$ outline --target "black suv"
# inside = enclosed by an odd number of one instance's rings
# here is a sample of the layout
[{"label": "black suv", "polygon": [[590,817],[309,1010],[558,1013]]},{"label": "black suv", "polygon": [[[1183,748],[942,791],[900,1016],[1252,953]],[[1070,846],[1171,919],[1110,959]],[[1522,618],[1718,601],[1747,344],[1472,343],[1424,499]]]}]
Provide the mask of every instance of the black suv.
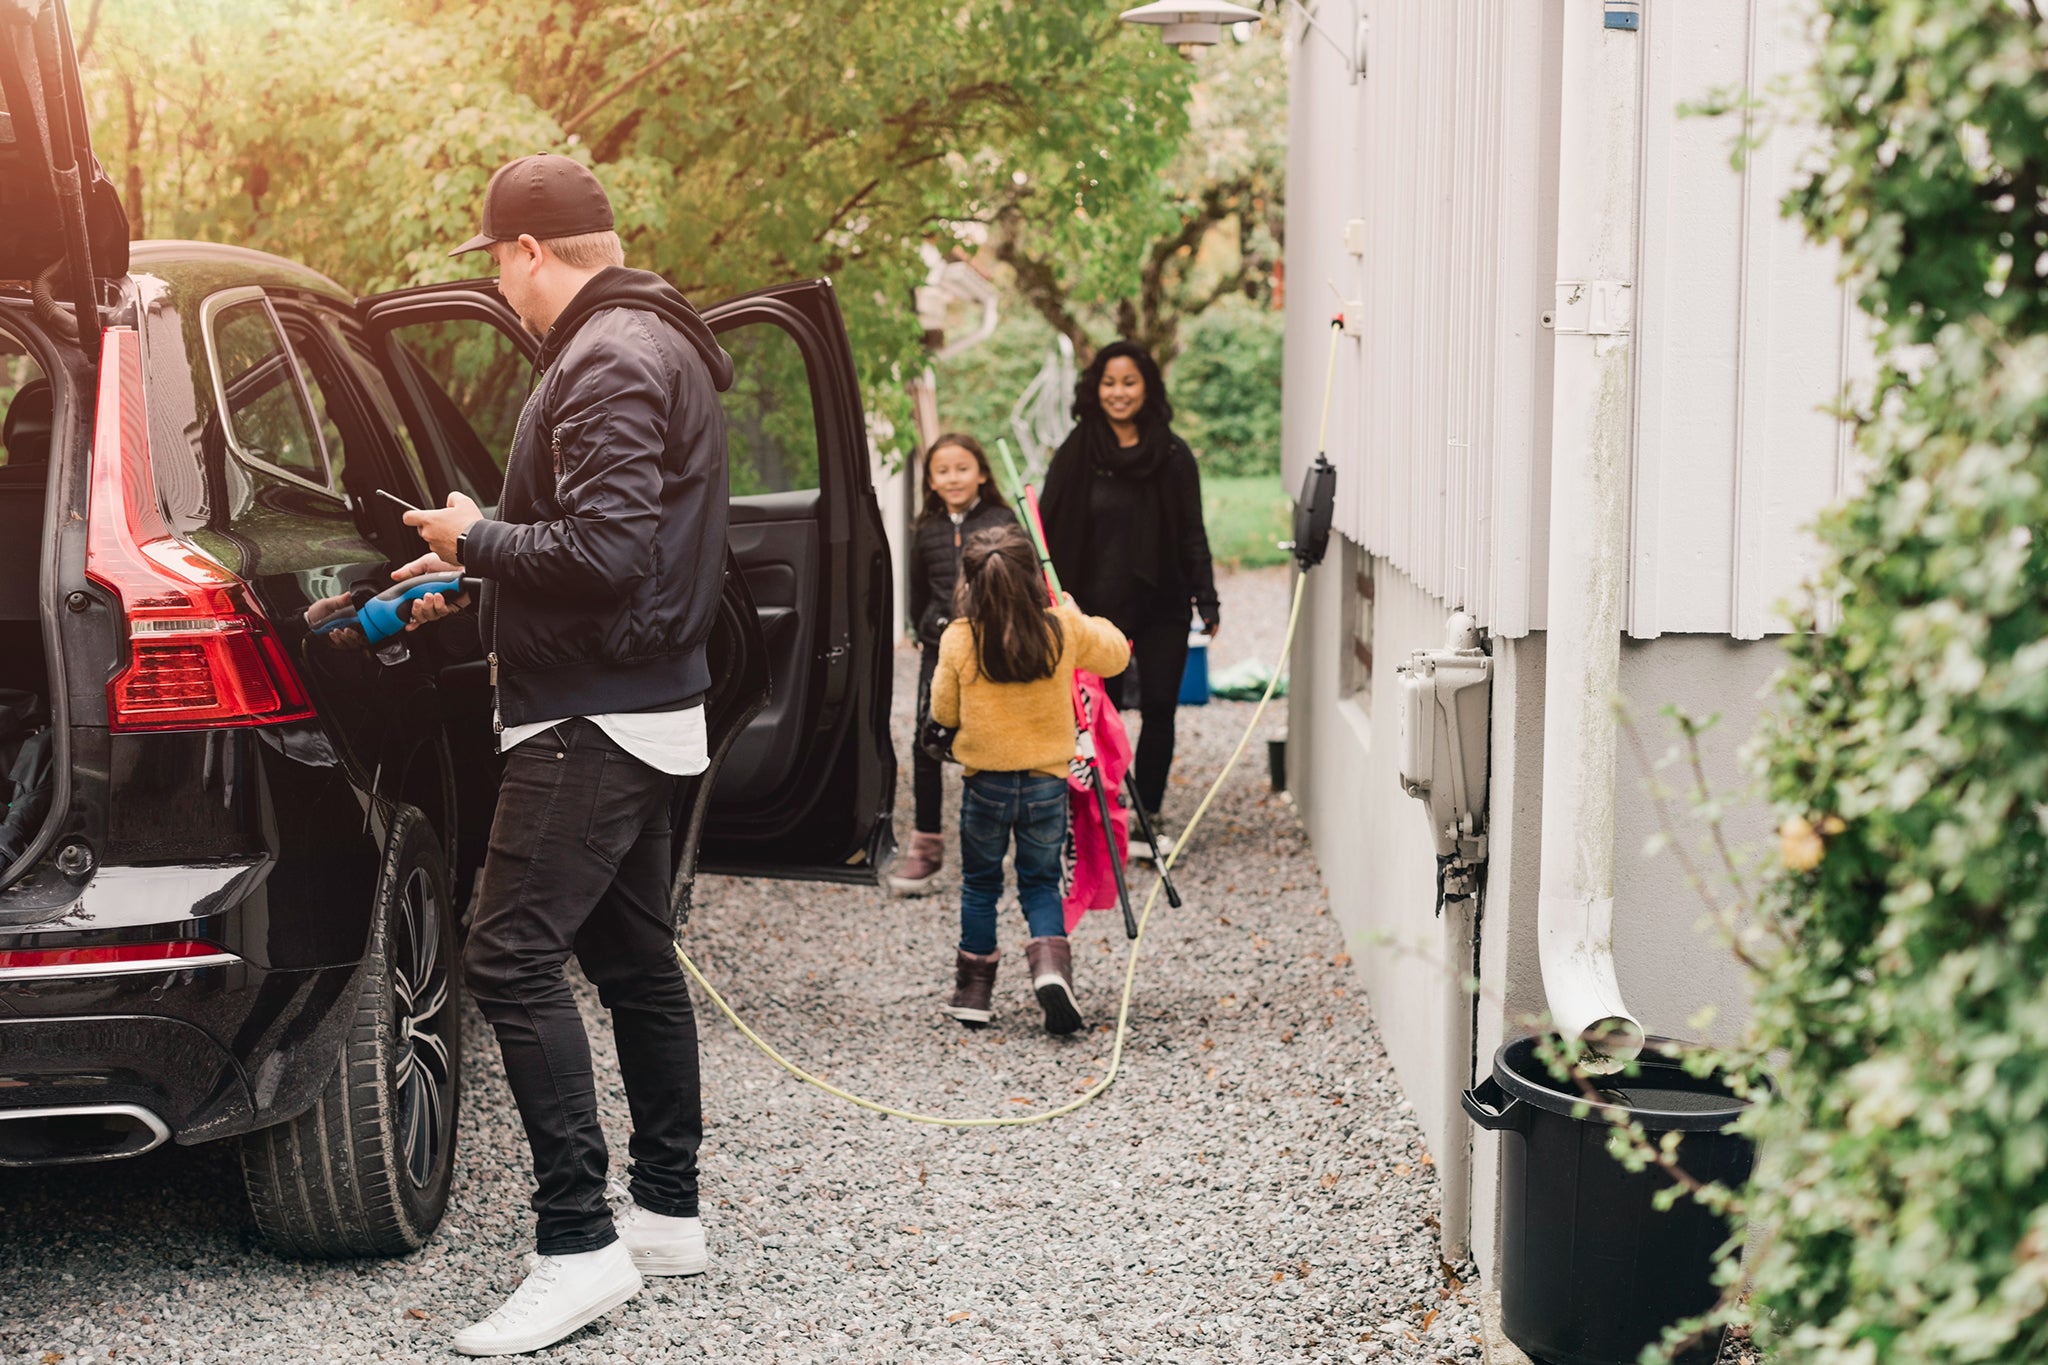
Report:
[{"label": "black suv", "polygon": [[[0,3],[0,792],[10,803],[0,834],[0,1166],[107,1160],[177,1143],[238,1138],[256,1220],[279,1249],[312,1254],[395,1254],[419,1245],[438,1223],[450,1186],[460,1073],[458,912],[484,849],[498,778],[487,673],[470,613],[408,636],[379,655],[320,628],[422,547],[378,489],[435,505],[457,488],[492,506],[537,347],[487,280],[356,299],[314,271],[258,252],[196,243],[128,243],[125,215],[88,145],[66,18],[60,0]],[[696,871],[872,883],[892,850],[888,559],[853,360],[829,282],[765,288],[704,311],[738,368],[726,405],[733,491],[725,593],[711,648],[710,772],[679,787],[674,897],[685,915]]]}]

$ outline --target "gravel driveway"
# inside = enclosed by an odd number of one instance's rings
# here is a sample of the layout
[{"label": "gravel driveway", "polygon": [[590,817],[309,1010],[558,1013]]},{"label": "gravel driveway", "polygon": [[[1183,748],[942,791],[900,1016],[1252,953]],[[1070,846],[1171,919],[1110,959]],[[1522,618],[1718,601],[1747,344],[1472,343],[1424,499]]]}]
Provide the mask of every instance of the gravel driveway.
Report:
[{"label": "gravel driveway", "polygon": [[[703,1019],[708,1124],[703,1191],[713,1270],[698,1280],[654,1280],[636,1301],[535,1359],[566,1361],[1476,1361],[1478,1314],[1436,1252],[1434,1171],[1375,1031],[1292,807],[1268,790],[1261,744],[1231,780],[1181,870],[1186,907],[1153,917],[1121,1080],[1100,1102],[1062,1121],[1012,1130],[943,1130],[865,1114],[795,1083],[717,1018]],[[444,1361],[449,1335],[515,1286],[531,1243],[525,1152],[489,1033],[473,1014],[455,1201],[437,1237],[403,1261],[306,1264],[277,1260],[254,1238],[230,1149],[173,1149],[103,1168],[0,1173],[0,1362]],[[958,922],[949,891],[917,901],[846,888],[705,879],[685,945],[755,1028],[840,1085],[908,1107],[962,1116],[1023,1112],[1068,1098],[1103,1072],[1125,947],[1117,915],[1092,915],[1075,942],[1087,1031],[1059,1041],[1043,1035],[1021,973],[1022,917],[1007,909],[996,1026],[972,1035],[938,1014]],[[1278,649],[1288,583],[1280,570],[1228,577],[1217,663]],[[1182,747],[1167,822],[1176,829],[1250,717],[1249,703],[1183,710]],[[622,1163],[627,1111],[614,1082],[604,1119]],[[601,1078],[617,1076],[606,1028],[593,1029]],[[915,654],[899,657],[898,700],[913,690]],[[1284,706],[1262,728],[1283,733]]]}]

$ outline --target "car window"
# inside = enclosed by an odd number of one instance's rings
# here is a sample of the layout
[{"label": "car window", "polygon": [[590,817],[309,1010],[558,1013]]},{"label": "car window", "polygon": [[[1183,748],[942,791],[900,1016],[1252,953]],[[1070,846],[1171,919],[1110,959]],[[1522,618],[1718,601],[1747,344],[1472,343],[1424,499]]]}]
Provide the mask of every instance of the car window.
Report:
[{"label": "car window", "polygon": [[368,438],[354,429],[356,424],[338,396],[343,381],[331,373],[333,363],[326,352],[326,348],[308,323],[294,316],[285,321],[286,331],[299,364],[312,405],[315,422],[326,451],[330,480],[335,488],[348,489],[351,447]]},{"label": "car window", "polygon": [[323,314],[320,320],[340,353],[346,356],[356,378],[398,444],[400,455],[414,482],[414,491],[432,501],[437,501],[433,482],[429,478],[415,438],[396,398],[365,343],[359,338],[344,332],[334,321]]},{"label": "car window", "polygon": [[427,387],[426,403],[449,440],[455,480],[481,505],[496,504],[522,409],[531,389],[533,370],[526,356],[513,339],[497,326],[479,318],[457,317],[399,325],[390,330],[394,347]]},{"label": "car window", "polygon": [[212,358],[225,402],[228,429],[240,454],[248,460],[266,464],[321,486],[329,484],[319,442],[270,308],[261,298],[241,299],[219,308],[212,320]]},{"label": "car window", "polygon": [[740,496],[814,489],[820,487],[818,441],[808,368],[796,337],[775,322],[764,320],[742,324],[719,332],[719,341],[735,361],[734,385],[720,397],[727,417],[727,439],[731,496]]}]

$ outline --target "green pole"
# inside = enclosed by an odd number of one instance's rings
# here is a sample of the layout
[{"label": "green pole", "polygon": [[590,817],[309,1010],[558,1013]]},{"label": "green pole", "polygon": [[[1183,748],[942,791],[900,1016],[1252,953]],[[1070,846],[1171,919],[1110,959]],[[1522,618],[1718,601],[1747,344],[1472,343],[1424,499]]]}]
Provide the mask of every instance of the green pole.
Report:
[{"label": "green pole", "polygon": [[1039,515],[1035,493],[1022,479],[1007,438],[998,438],[998,451],[1022,522],[1031,541],[1054,600],[1058,602],[1062,589],[1046,543]]}]

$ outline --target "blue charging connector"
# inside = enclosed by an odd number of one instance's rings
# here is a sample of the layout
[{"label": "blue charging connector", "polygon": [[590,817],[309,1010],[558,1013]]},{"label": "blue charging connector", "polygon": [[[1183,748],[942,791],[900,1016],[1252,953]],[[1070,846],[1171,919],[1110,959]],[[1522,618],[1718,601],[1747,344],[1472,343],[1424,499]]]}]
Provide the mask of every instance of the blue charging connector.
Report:
[{"label": "blue charging connector", "polygon": [[410,619],[413,603],[426,596],[458,593],[463,590],[462,576],[458,571],[420,576],[395,585],[361,603],[356,609],[357,623],[367,643],[374,646],[403,632]]}]

